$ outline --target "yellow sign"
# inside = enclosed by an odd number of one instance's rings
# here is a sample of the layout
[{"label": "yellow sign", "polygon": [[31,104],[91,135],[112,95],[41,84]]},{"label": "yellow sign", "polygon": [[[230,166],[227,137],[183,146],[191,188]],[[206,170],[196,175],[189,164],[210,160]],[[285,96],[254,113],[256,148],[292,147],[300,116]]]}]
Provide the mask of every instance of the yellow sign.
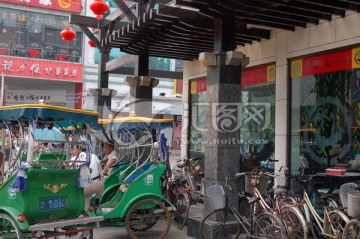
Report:
[{"label": "yellow sign", "polygon": [[303,76],[302,75],[302,59],[298,60],[291,61],[291,78],[295,78]]},{"label": "yellow sign", "polygon": [[355,68],[360,68],[360,48],[353,48],[352,51],[352,66],[353,70]]},{"label": "yellow sign", "polygon": [[270,82],[275,81],[276,79],[276,65],[270,65],[268,66],[267,67],[267,81]]},{"label": "yellow sign", "polygon": [[55,194],[56,193],[61,189],[66,187],[68,185],[66,184],[61,184],[60,186],[58,185],[54,185],[50,186],[50,184],[46,184],[42,186],[44,187],[44,188],[48,190],[49,190]]},{"label": "yellow sign", "polygon": [[191,94],[195,94],[196,92],[196,81],[192,81],[191,83],[190,81],[190,92]]}]

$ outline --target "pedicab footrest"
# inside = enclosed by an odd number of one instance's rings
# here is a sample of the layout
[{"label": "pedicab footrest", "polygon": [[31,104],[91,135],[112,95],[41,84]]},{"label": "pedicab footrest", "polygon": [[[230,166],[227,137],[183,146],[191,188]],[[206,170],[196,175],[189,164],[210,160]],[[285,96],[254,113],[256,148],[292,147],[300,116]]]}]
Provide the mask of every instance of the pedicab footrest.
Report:
[{"label": "pedicab footrest", "polygon": [[91,223],[99,222],[104,220],[103,216],[98,216],[94,217],[87,217],[77,218],[65,220],[59,220],[50,222],[42,223],[38,223],[30,226],[29,229],[33,231],[46,230],[48,229],[61,228],[66,226],[79,225]]}]

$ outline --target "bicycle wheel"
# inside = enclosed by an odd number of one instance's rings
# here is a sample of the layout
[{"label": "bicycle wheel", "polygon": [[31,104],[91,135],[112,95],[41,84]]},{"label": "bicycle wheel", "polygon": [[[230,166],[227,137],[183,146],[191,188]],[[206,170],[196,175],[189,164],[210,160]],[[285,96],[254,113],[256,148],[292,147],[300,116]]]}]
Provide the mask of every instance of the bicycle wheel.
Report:
[{"label": "bicycle wheel", "polygon": [[289,238],[296,239],[308,239],[307,226],[305,219],[301,213],[298,208],[293,207],[289,206],[285,206],[281,208],[281,218],[286,228]]},{"label": "bicycle wheel", "polygon": [[278,217],[273,214],[267,212],[263,212],[263,213],[257,216],[254,221],[254,233],[256,237],[271,239],[286,238],[287,238],[287,232],[285,227],[282,221]]},{"label": "bicycle wheel", "polygon": [[240,229],[241,227],[239,222],[235,218],[231,210],[225,208],[225,209],[216,210],[207,215],[203,220],[200,227],[201,232],[201,236],[203,239],[210,238],[221,238],[228,239],[237,238],[240,234]]},{"label": "bicycle wheel", "polygon": [[343,212],[339,211],[335,211],[331,213],[330,212],[329,219],[331,223],[331,231],[330,233],[338,238],[341,238],[342,235],[345,227],[346,225],[349,221],[349,219]]},{"label": "bicycle wheel", "polygon": [[0,238],[11,238],[24,239],[23,234],[20,229],[18,225],[14,219],[10,216],[8,214],[0,213]]},{"label": "bicycle wheel", "polygon": [[356,219],[352,219],[354,220],[349,221],[346,225],[343,232],[342,239],[358,239],[360,235],[360,221]]},{"label": "bicycle wheel", "polygon": [[171,222],[169,212],[165,206],[159,201],[148,199],[140,201],[131,207],[126,216],[125,223],[127,232],[130,237],[134,239],[141,238],[153,238],[160,239],[165,237],[169,230]]},{"label": "bicycle wheel", "polygon": [[250,218],[250,206],[248,202],[248,199],[246,197],[239,199],[239,211],[240,215],[241,215],[248,219]]},{"label": "bicycle wheel", "polygon": [[177,228],[181,230],[185,225],[187,220],[189,211],[190,205],[189,195],[185,192],[178,192],[176,196],[176,203],[175,201],[176,210],[174,213],[174,221],[173,221],[176,227]]}]

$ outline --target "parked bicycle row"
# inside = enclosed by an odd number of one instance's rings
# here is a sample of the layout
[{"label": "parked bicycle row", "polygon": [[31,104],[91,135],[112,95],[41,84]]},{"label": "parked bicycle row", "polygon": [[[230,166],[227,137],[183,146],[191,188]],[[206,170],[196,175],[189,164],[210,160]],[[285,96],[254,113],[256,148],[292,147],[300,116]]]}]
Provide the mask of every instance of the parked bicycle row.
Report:
[{"label": "parked bicycle row", "polygon": [[201,238],[237,238],[242,232],[250,237],[262,238],[340,238],[359,239],[360,225],[359,219],[360,215],[360,189],[358,183],[351,183],[343,184],[340,188],[340,197],[336,195],[321,193],[316,189],[322,185],[314,179],[319,175],[286,175],[290,182],[289,187],[283,186],[271,187],[273,179],[282,174],[269,173],[263,169],[256,169],[251,172],[235,174],[231,179],[236,178],[240,182],[244,182],[244,192],[239,195],[239,201],[238,205],[230,200],[232,190],[228,183],[230,175],[225,180],[225,185],[213,185],[206,189],[212,212],[205,216],[201,224]]}]

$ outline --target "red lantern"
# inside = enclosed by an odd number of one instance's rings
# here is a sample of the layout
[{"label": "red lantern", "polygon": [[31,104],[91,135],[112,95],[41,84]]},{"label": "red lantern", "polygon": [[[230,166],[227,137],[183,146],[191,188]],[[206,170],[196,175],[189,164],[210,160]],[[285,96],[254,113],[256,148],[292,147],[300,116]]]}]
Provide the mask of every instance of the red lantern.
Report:
[{"label": "red lantern", "polygon": [[63,39],[64,40],[68,42],[66,43],[68,43],[73,40],[76,36],[76,33],[70,28],[64,28],[63,32],[62,30],[60,34]]},{"label": "red lantern", "polygon": [[104,1],[105,0],[95,0],[90,4],[90,8],[95,15],[103,15],[108,11],[109,7]]},{"label": "red lantern", "polygon": [[95,43],[91,41],[93,40],[88,40],[88,43],[90,47],[94,48],[97,46],[94,44]]}]

